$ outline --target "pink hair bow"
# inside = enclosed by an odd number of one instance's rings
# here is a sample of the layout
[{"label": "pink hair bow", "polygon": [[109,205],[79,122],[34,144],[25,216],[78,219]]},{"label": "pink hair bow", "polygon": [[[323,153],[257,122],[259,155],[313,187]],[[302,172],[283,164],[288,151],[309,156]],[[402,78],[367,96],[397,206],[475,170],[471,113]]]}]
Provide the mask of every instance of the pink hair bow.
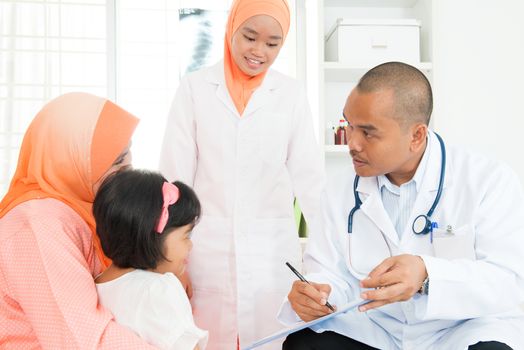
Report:
[{"label": "pink hair bow", "polygon": [[162,212],[160,217],[156,226],[156,231],[160,234],[162,233],[167,223],[169,217],[169,213],[168,209],[170,205],[175,204],[179,197],[179,189],[173,184],[168,182],[164,182],[162,187],[163,199],[163,203]]}]

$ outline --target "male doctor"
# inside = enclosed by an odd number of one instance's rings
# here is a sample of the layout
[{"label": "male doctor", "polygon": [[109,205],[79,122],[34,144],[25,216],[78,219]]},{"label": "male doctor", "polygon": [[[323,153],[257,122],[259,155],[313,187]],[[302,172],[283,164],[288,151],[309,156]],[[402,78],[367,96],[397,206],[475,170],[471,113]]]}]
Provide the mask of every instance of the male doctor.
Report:
[{"label": "male doctor", "polygon": [[278,317],[284,323],[315,319],[331,312],[325,302],[341,307],[360,298],[367,304],[308,329],[289,335],[282,349],[524,349],[524,313],[519,306],[524,300],[524,195],[517,176],[506,166],[450,146],[428,127],[432,106],[432,90],[425,76],[413,66],[392,61],[378,66],[366,73],[349,96],[343,111],[348,124],[347,135],[354,166],[330,181],[323,200],[323,221],[314,226],[304,258],[309,283],[295,281]]}]

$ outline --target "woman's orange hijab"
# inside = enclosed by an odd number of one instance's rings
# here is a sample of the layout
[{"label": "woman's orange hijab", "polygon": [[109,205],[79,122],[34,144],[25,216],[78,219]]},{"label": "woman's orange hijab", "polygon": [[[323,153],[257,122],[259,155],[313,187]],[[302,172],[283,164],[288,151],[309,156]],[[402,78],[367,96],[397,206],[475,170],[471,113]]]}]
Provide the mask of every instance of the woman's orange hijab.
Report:
[{"label": "woman's orange hijab", "polygon": [[92,204],[94,199],[93,186],[109,169],[117,158],[127,147],[138,121],[138,119],[106,99],[85,93],[67,93],[47,103],[33,120],[25,134],[21,148],[17,168],[10,185],[8,192],[0,204],[0,218],[17,205],[31,199],[46,198],[54,198],[68,205],[84,219],[91,229],[96,253],[103,265],[107,266],[110,261],[103,254],[99,240],[96,234],[94,218],[92,214]]},{"label": "woman's orange hijab", "polygon": [[258,15],[267,15],[273,17],[280,25],[282,29],[284,41],[289,30],[290,22],[290,14],[289,7],[286,0],[235,0],[231,7],[226,28],[224,51],[224,67],[226,84],[230,95],[240,115],[242,115],[245,108],[253,92],[262,82],[267,72],[267,70],[259,75],[252,77],[242,72],[236,64],[231,54],[231,49],[232,37],[241,25],[249,18]]}]

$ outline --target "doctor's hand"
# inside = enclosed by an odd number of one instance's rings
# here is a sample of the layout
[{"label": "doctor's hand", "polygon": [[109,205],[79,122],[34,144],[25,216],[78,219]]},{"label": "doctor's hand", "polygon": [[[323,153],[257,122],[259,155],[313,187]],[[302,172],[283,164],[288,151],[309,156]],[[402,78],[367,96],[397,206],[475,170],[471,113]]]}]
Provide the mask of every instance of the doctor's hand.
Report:
[{"label": "doctor's hand", "polygon": [[288,295],[288,299],[293,309],[302,320],[307,322],[323,316],[333,312],[325,305],[332,288],[326,284],[308,283],[297,280],[293,284],[291,291]]},{"label": "doctor's hand", "polygon": [[359,311],[367,311],[390,303],[409,300],[421,287],[427,275],[425,264],[421,257],[413,255],[404,254],[386,259],[376,267],[374,268],[366,279],[362,280],[360,284],[362,288],[376,288],[373,290],[366,290],[361,295],[362,299],[370,300],[370,302],[360,307]]}]

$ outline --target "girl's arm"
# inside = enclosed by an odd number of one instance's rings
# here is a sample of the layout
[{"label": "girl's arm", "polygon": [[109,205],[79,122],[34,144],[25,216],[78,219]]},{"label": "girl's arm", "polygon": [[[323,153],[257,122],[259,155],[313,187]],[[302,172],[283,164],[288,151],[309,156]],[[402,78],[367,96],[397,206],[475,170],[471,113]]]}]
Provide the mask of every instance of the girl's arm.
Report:
[{"label": "girl's arm", "polygon": [[154,340],[154,344],[164,349],[197,349],[206,346],[208,338],[208,332],[197,327],[194,322],[191,307],[185,292],[180,282],[176,276],[170,273],[167,273],[148,285],[148,292],[149,298],[140,305],[141,312],[136,316],[140,318],[142,325],[142,330],[148,334],[143,334],[144,338]]}]

